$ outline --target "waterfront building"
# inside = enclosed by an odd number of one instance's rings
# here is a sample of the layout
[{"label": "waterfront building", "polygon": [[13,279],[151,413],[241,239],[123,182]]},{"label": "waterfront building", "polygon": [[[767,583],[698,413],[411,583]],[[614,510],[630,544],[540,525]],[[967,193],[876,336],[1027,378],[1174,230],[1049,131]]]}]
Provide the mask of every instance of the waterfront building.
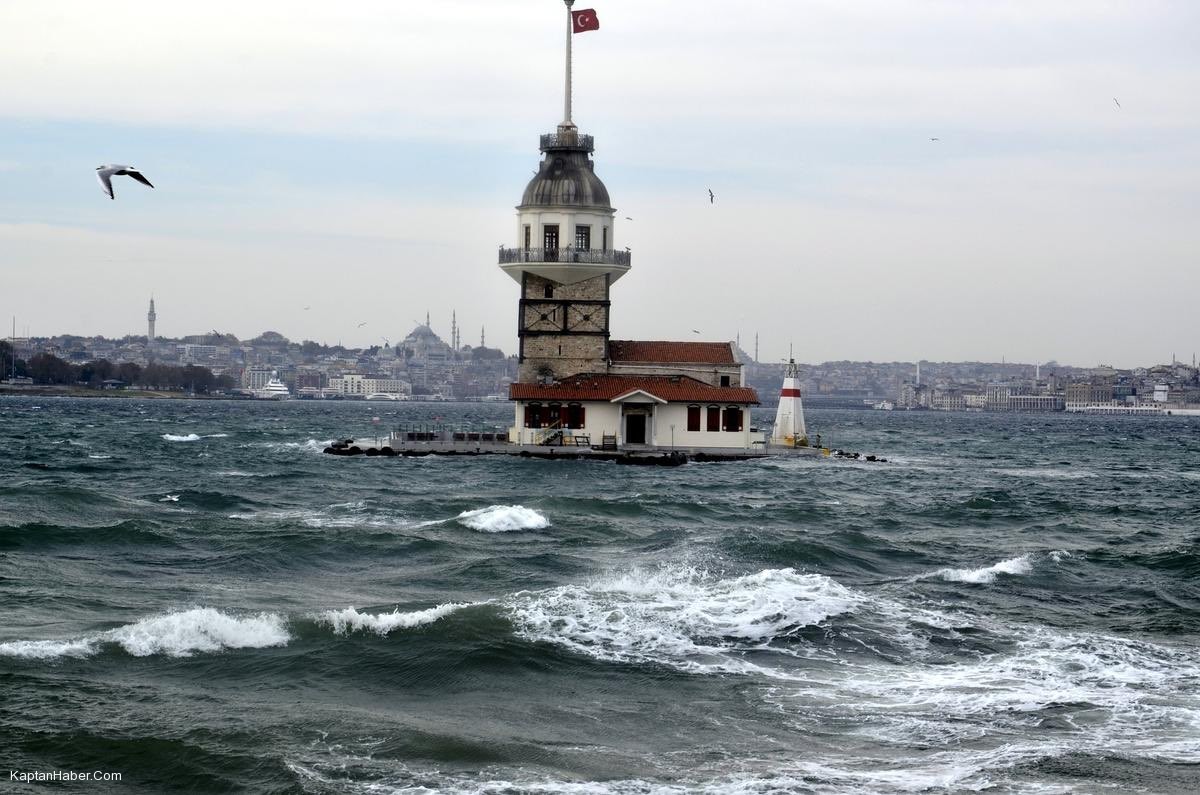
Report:
[{"label": "waterfront building", "polygon": [[611,287],[631,270],[631,254],[617,245],[616,214],[607,189],[595,171],[593,136],[581,134],[572,120],[571,93],[570,16],[568,12],[566,88],[563,119],[554,132],[540,136],[542,160],[517,205],[516,246],[499,250],[499,265],[520,287],[518,306],[518,381],[510,385],[509,395],[515,406],[515,423],[509,439],[523,444],[602,444],[655,447],[751,447],[749,407],[758,403],[756,391],[743,385],[742,369],[731,342],[693,342],[610,340]]}]

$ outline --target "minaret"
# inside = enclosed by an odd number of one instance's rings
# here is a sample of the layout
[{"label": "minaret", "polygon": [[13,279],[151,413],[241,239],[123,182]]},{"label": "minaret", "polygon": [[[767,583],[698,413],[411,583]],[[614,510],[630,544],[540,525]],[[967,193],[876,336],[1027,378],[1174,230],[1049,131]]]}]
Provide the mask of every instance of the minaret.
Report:
[{"label": "minaret", "polygon": [[787,364],[772,436],[770,443],[788,447],[807,446],[807,433],[798,378],[798,367],[792,358]]},{"label": "minaret", "polygon": [[452,310],[451,346],[456,352],[459,348],[458,329],[456,318],[456,310]]},{"label": "minaret", "polygon": [[499,250],[499,266],[521,285],[518,319],[519,382],[546,382],[584,372],[605,372],[607,368],[611,284],[630,270],[630,253],[615,250],[615,210],[611,205],[607,189],[594,172],[592,136],[580,134],[571,118],[571,6],[574,0],[565,0],[567,32],[566,87],[564,97],[564,118],[555,132],[540,136],[539,148],[544,157],[538,170],[527,185],[517,209],[517,247]]},{"label": "minaret", "polygon": [[155,339],[155,327],[156,315],[154,299],[152,295],[149,305],[149,310],[147,315],[148,327],[147,342],[152,343]]},{"label": "minaret", "polygon": [[481,326],[480,348],[486,348],[485,341],[485,327]]}]

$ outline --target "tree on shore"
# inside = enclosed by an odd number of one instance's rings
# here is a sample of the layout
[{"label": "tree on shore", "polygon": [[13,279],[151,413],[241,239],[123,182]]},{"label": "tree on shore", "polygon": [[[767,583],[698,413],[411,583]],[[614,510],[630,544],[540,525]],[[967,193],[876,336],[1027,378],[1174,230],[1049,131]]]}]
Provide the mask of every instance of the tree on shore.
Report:
[{"label": "tree on shore", "polygon": [[185,390],[203,394],[218,389],[230,389],[233,385],[232,379],[225,375],[216,376],[207,368],[194,365],[179,366],[151,364],[143,368],[135,363],[127,362],[116,365],[107,360],[101,359],[78,365],[74,365],[51,354],[42,353],[32,357],[28,365],[28,374],[37,384],[56,385],[84,385],[94,388],[100,388],[105,380],[116,379],[125,383],[153,389],[173,391]]}]

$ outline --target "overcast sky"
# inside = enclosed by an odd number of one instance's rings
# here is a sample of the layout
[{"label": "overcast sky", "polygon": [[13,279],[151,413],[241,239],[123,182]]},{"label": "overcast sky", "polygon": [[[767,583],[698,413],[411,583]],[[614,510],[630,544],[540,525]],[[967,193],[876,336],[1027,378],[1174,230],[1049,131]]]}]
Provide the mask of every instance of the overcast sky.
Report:
[{"label": "overcast sky", "polygon": [[[783,358],[792,344],[798,359],[1046,361],[1127,366],[1187,358],[1200,346],[1200,2],[816,1],[812,2],[578,0],[597,11],[602,29],[575,36],[575,122],[596,139],[596,168],[617,207],[616,244],[633,250],[633,270],[612,289],[614,338],[734,340],[751,352],[758,332],[762,361]],[[517,287],[496,265],[496,247],[516,244],[515,206],[538,161],[537,140],[561,119],[565,12],[558,0],[78,2],[0,3],[0,313],[34,335],[144,333],[147,298],[156,295],[159,334],[174,336],[218,330],[248,338],[270,328],[293,338],[361,346],[402,338],[427,311],[444,338],[456,309],[465,341],[515,349]],[[157,189],[116,178],[117,201],[102,195],[93,169],[110,161],[138,166]]]}]

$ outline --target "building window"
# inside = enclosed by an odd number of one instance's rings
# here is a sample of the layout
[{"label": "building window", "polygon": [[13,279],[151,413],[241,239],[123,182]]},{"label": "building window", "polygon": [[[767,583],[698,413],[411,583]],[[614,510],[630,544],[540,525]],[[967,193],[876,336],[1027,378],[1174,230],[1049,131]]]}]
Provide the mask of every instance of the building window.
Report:
[{"label": "building window", "polygon": [[556,224],[548,224],[543,226],[543,237],[544,261],[558,261],[559,235],[559,226]]},{"label": "building window", "polygon": [[548,414],[544,419],[544,423],[546,427],[561,427],[561,421],[562,417],[561,410],[561,404],[557,403],[550,403],[548,409]]},{"label": "building window", "polygon": [[720,387],[730,387],[730,375],[721,375],[720,378]]},{"label": "building window", "polygon": [[[544,288],[544,298],[553,298],[553,285],[547,284]],[[545,319],[545,316],[542,318]]]},{"label": "building window", "polygon": [[569,403],[567,409],[567,427],[570,429],[581,429],[585,427],[585,409],[580,403]]},{"label": "building window", "polygon": [[604,226],[602,233],[602,250],[607,251],[609,247],[608,238],[608,227]]},{"label": "building window", "polygon": [[698,405],[689,405],[687,409],[687,430],[690,432],[697,432],[701,430],[701,407]]},{"label": "building window", "polygon": [[541,427],[541,406],[538,402],[525,405],[524,418],[524,425],[528,428],[537,428]]},{"label": "building window", "polygon": [[590,243],[590,226],[580,225],[575,226],[575,248],[579,250],[587,250],[591,248]]},{"label": "building window", "polygon": [[727,406],[724,412],[724,425],[723,430],[727,432],[740,432],[742,429],[742,408],[735,406]]},{"label": "building window", "polygon": [[719,406],[707,406],[706,431],[711,432],[716,432],[720,430],[720,419],[721,411]]},{"label": "building window", "polygon": [[531,225],[524,225],[524,248],[529,249],[531,245]]}]

